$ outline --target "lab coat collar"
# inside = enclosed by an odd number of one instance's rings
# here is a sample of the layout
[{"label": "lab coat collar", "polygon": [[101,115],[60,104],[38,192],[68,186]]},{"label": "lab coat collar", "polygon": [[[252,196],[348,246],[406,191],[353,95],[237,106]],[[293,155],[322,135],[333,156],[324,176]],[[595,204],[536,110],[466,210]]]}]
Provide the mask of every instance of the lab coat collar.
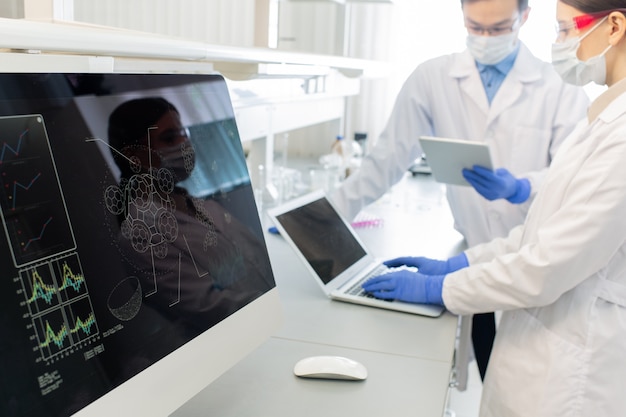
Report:
[{"label": "lab coat collar", "polygon": [[537,58],[533,56],[529,49],[522,43],[517,59],[510,73],[515,73],[516,78],[523,83],[529,83],[537,81],[541,79],[542,75],[540,62]]},{"label": "lab coat collar", "polygon": [[486,126],[490,125],[503,112],[516,102],[523,93],[524,84],[539,81],[541,76],[542,63],[530,53],[530,52],[522,42],[516,61],[503,82],[501,89],[506,88],[506,95],[500,91],[495,95],[493,102],[489,106],[474,59],[468,51],[455,55],[449,73],[452,78],[457,78],[461,89],[477,106],[486,116]]},{"label": "lab coat collar", "polygon": [[[610,106],[614,101],[620,97],[623,97],[626,92],[626,79],[622,79],[610,87],[593,101],[588,110],[588,118],[589,122],[593,122],[596,118],[600,118],[605,122],[609,123],[624,112],[624,106]],[[624,97],[619,100],[624,100]]]},{"label": "lab coat collar", "polygon": [[489,112],[489,104],[478,71],[475,61],[470,52],[466,50],[462,53],[453,55],[452,64],[450,68],[449,73],[452,78],[457,80],[461,89],[467,97],[475,103],[478,109],[486,116]]},{"label": "lab coat collar", "polygon": [[506,93],[499,91],[494,97],[490,107],[487,119],[487,126],[494,122],[505,110],[511,108],[520,98],[523,94],[525,84],[529,84],[541,80],[541,72],[540,68],[544,65],[539,60],[535,58],[525,46],[521,44],[520,50],[513,66],[502,83],[501,90],[506,91]]},{"label": "lab coat collar", "polygon": [[[515,73],[515,77],[522,83],[531,82],[541,79],[541,72],[540,65],[537,65],[537,59],[531,53],[527,47],[521,41],[520,49],[515,62],[509,74]],[[468,50],[457,55],[453,61],[448,75],[454,78],[464,78],[468,77],[473,73],[477,71],[476,62]]]}]

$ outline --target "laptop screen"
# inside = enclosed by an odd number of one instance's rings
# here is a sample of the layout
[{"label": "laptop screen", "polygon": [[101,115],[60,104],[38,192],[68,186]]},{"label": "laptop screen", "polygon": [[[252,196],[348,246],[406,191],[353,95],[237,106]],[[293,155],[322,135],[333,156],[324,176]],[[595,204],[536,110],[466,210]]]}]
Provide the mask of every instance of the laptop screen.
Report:
[{"label": "laptop screen", "polygon": [[356,239],[349,228],[326,198],[323,197],[314,201],[282,214],[276,217],[305,258],[308,263],[322,280],[326,284],[352,266],[366,255],[366,251]]}]

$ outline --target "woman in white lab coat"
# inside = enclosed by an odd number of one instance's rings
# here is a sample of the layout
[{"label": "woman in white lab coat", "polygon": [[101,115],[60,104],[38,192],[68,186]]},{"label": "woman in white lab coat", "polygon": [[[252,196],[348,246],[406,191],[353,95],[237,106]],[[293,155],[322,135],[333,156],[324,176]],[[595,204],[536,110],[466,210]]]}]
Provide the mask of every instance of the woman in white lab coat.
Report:
[{"label": "woman in white lab coat", "polygon": [[561,0],[556,4],[560,38],[553,48],[553,64],[565,80],[579,85],[592,81],[610,86],[591,106],[588,117],[568,138],[552,163],[541,189],[535,198],[524,224],[514,229],[509,236],[468,249],[465,254],[470,266],[444,276],[429,276],[416,273],[394,273],[374,280],[365,287],[377,296],[421,302],[443,302],[450,311],[461,314],[498,310],[503,311],[483,389],[480,416],[485,417],[623,416],[626,412],[626,392],[623,387],[626,366],[626,0]]}]

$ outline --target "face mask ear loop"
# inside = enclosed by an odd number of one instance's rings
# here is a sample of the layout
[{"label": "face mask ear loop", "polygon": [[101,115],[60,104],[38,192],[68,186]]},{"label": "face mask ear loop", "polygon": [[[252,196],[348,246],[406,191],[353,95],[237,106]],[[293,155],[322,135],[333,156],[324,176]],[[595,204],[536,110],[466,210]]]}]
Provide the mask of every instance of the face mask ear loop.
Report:
[{"label": "face mask ear loop", "polygon": [[604,56],[611,48],[613,46],[609,44],[607,47],[599,56],[600,57]]},{"label": "face mask ear loop", "polygon": [[606,16],[603,18],[596,24],[586,33],[583,36],[579,37],[580,42],[581,41],[587,37],[590,34],[605,21],[607,20],[609,16]]},{"label": "face mask ear loop", "polygon": [[[581,41],[585,38],[604,22],[604,21],[608,19],[608,16],[606,16],[603,18],[586,33],[582,36],[579,39],[579,46]],[[598,58],[599,58],[603,56],[609,51],[612,46],[612,45],[609,44],[605,50],[595,57],[589,59]]]}]

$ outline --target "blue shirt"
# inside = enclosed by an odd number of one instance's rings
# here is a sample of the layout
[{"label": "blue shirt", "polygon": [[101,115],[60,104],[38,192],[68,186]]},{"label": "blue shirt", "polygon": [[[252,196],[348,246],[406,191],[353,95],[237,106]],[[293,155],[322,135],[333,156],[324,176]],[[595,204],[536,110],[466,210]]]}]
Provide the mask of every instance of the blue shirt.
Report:
[{"label": "blue shirt", "polygon": [[520,48],[519,43],[515,50],[501,61],[493,65],[487,65],[476,62],[476,65],[480,75],[487,97],[489,103],[490,105],[494,97],[513,65],[518,54]]}]

